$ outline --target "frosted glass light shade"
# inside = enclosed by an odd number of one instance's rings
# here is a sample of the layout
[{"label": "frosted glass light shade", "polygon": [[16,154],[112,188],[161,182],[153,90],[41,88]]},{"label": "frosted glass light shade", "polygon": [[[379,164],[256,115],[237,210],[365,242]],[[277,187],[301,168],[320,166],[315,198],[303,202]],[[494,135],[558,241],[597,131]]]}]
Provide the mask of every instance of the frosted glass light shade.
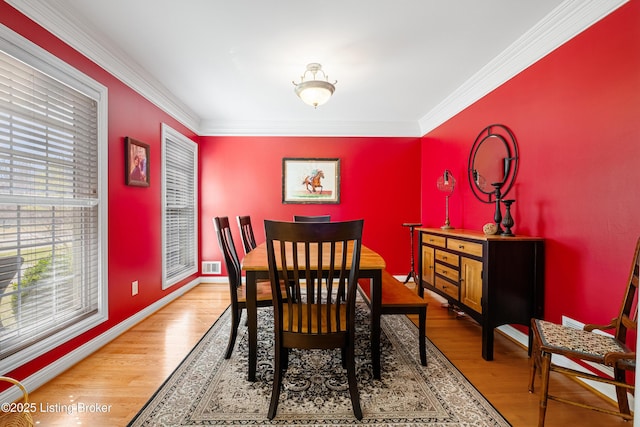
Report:
[{"label": "frosted glass light shade", "polygon": [[[301,76],[300,83],[292,82],[295,86],[295,94],[299,97],[307,104],[314,107],[314,108],[327,102],[334,92],[337,81],[330,83],[327,76],[322,69],[321,63],[311,63],[307,65],[305,73]],[[325,80],[318,80],[317,76],[319,73]],[[304,81],[307,75],[311,75],[311,80]]]},{"label": "frosted glass light shade", "polygon": [[327,102],[335,91],[335,86],[329,82],[318,80],[312,80],[298,84],[295,88],[295,92],[305,103],[314,107],[314,108]]}]

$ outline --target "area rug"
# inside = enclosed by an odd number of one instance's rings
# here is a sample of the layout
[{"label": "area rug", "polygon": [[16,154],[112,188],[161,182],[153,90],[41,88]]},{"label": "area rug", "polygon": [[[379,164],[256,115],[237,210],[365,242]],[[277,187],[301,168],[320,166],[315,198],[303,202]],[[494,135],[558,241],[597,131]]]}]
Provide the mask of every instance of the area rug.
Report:
[{"label": "area rug", "polygon": [[[418,348],[418,328],[404,315],[384,315],[381,322],[381,380],[375,380],[372,374],[369,338],[369,311],[365,304],[357,304],[357,338],[356,348],[357,374],[363,418],[360,422],[353,415],[347,384],[346,371],[342,369],[339,350],[291,351],[276,417],[272,421],[266,418],[271,394],[273,375],[273,310],[269,308],[259,309],[257,382],[247,382],[248,352],[247,330],[242,319],[233,356],[225,361],[224,355],[230,330],[230,309],[225,312],[131,422],[128,426],[235,426],[242,425],[265,426],[271,425],[284,426],[439,426],[443,427],[488,426],[511,426],[499,413],[432,343],[428,341],[428,366],[420,366]],[[302,360],[307,368],[302,370]]]}]

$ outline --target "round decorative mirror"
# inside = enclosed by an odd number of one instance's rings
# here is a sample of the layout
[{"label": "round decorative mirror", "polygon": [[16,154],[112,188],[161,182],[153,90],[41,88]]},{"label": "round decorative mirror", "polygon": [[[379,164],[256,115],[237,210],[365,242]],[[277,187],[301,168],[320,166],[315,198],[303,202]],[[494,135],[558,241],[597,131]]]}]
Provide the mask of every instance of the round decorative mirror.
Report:
[{"label": "round decorative mirror", "polygon": [[[496,207],[494,218],[498,232],[503,235],[513,236],[510,227],[514,224],[510,215],[510,207],[514,200],[504,200],[514,184],[518,168],[518,147],[514,136],[508,128],[499,124],[493,124],[482,130],[474,142],[469,159],[468,172],[469,181],[472,191],[477,198],[484,203],[495,203]],[[504,223],[502,221],[502,215],[500,206],[501,200],[505,205],[507,210]],[[507,230],[502,230],[501,224],[506,226]]]},{"label": "round decorative mirror", "polygon": [[516,141],[510,130],[503,125],[496,124],[485,127],[480,133],[473,144],[471,151],[468,170],[470,186],[475,196],[484,203],[494,203],[496,199],[504,198],[512,187],[514,183],[518,168],[518,149]]}]

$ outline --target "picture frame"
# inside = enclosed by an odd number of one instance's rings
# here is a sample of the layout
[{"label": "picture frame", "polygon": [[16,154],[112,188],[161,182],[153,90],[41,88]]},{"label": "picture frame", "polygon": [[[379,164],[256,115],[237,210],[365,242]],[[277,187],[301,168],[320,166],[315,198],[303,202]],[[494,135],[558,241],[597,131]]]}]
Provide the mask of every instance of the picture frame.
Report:
[{"label": "picture frame", "polygon": [[282,204],[340,204],[340,158],[283,158],[282,165]]},{"label": "picture frame", "polygon": [[147,144],[130,137],[125,137],[125,183],[130,186],[145,187],[150,187],[150,146]]}]

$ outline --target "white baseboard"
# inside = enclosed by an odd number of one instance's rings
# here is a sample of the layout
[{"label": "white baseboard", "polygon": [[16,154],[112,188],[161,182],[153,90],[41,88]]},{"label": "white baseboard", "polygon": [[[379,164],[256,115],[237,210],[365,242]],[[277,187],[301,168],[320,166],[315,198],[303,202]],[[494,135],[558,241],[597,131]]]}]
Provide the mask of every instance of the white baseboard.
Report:
[{"label": "white baseboard", "polygon": [[228,277],[226,276],[201,276],[200,279],[200,283],[217,284],[223,284],[228,285]]}]

